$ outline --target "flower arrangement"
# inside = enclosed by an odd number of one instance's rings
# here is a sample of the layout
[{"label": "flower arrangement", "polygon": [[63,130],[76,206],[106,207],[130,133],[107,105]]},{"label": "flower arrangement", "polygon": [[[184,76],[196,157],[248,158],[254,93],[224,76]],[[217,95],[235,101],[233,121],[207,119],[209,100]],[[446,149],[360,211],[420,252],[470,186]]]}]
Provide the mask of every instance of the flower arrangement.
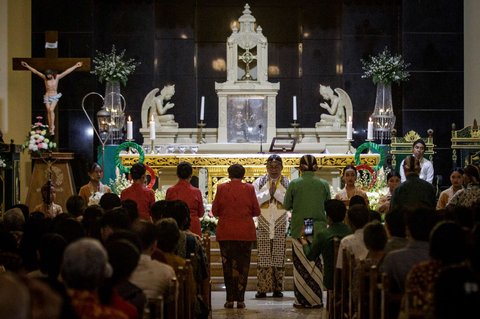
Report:
[{"label": "flower arrangement", "polygon": [[211,236],[212,235],[215,235],[216,231],[217,223],[218,225],[218,220],[216,217],[212,216],[211,216],[207,213],[205,213],[203,217],[200,219],[201,225],[202,233],[209,232]]},{"label": "flower arrangement", "polygon": [[110,179],[109,181],[109,185],[111,188],[113,193],[120,195],[122,191],[132,185],[132,181],[129,181],[125,175],[126,174],[120,173],[117,168],[116,176],[115,180]]},{"label": "flower arrangement", "polygon": [[32,126],[30,132],[29,132],[23,145],[23,150],[28,149],[29,152],[35,154],[39,154],[52,151],[56,149],[57,145],[52,139],[53,138],[49,130],[48,125],[42,123],[43,118],[40,116],[36,116],[37,121]]},{"label": "flower arrangement", "polygon": [[389,84],[394,82],[407,81],[410,74],[406,69],[410,64],[405,63],[401,55],[397,55],[393,56],[385,46],[385,50],[376,56],[370,56],[368,60],[361,59],[362,64],[362,68],[365,72],[362,76],[362,78],[372,78],[374,84],[380,83]]},{"label": "flower arrangement", "polygon": [[7,164],[6,166],[6,162],[1,156],[0,158],[0,169],[5,168],[6,168]]},{"label": "flower arrangement", "polygon": [[97,56],[93,60],[93,69],[90,73],[98,76],[101,83],[104,81],[110,82],[115,81],[120,81],[125,87],[129,75],[133,73],[140,62],[137,62],[133,59],[124,59],[125,50],[117,54],[114,44],[110,53],[104,53],[97,51]]}]

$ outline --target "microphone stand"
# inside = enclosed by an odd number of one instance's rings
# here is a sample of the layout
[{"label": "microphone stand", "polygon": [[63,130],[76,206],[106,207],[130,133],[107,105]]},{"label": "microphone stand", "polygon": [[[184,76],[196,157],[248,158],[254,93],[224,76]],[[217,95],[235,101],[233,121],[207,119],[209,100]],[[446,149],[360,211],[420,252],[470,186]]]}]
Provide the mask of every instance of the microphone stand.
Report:
[{"label": "microphone stand", "polygon": [[260,152],[258,153],[262,154],[264,153],[263,150],[263,127],[260,123],[258,126],[260,133],[259,132],[260,140]]}]

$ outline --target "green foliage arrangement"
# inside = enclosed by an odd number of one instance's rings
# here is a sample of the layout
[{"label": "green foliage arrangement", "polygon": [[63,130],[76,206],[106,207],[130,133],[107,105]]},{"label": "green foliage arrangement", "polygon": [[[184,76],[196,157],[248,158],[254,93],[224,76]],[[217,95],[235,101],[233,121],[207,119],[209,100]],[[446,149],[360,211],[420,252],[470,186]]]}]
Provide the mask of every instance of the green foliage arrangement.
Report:
[{"label": "green foliage arrangement", "polygon": [[133,59],[125,59],[125,49],[117,55],[116,49],[114,44],[110,53],[104,53],[97,51],[97,56],[94,57],[93,62],[93,69],[90,73],[98,76],[100,82],[106,81],[109,82],[118,81],[125,86],[129,75],[133,73],[140,62],[137,62]]},{"label": "green foliage arrangement", "polygon": [[406,69],[410,64],[405,63],[401,55],[397,55],[393,56],[389,51],[387,47],[381,53],[376,56],[371,56],[366,60],[361,60],[363,66],[361,68],[365,71],[361,78],[369,78],[371,77],[374,84],[380,83],[389,84],[408,80],[410,74]]}]

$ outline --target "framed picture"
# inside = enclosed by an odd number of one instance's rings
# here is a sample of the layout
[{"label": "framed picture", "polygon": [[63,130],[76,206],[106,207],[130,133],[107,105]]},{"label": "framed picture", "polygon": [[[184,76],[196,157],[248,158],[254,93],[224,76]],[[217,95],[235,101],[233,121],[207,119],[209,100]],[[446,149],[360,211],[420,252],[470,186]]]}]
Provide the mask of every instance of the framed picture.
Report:
[{"label": "framed picture", "polygon": [[266,142],[267,112],[266,98],[262,96],[240,96],[229,96],[227,99],[227,141],[230,143],[251,143]]},{"label": "framed picture", "polygon": [[269,152],[275,153],[282,152],[293,152],[296,144],[296,138],[283,138],[275,137],[274,139],[273,137],[270,147]]}]

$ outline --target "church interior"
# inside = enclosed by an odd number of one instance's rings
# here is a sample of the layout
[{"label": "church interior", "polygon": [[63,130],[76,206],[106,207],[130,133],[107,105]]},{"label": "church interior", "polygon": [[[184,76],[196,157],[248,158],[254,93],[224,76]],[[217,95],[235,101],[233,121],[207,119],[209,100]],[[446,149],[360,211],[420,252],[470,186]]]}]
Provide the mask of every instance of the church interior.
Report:
[{"label": "church interior", "polygon": [[[425,141],[425,156],[434,164],[434,187],[439,193],[449,187],[452,168],[480,162],[480,137],[476,120],[480,120],[478,83],[480,79],[480,41],[478,37],[480,5],[476,0],[341,0],[288,1],[284,0],[120,0],[58,1],[3,0],[0,4],[0,142],[1,215],[16,204],[27,203],[31,211],[42,198],[41,187],[54,176],[55,183],[63,185],[56,191],[57,199],[65,212],[68,197],[78,194],[81,187],[89,182],[88,170],[94,161],[100,163],[104,171],[103,183],[118,186],[119,175],[141,159],[148,165],[150,180],[160,199],[177,180],[176,167],[183,160],[191,163],[206,205],[210,208],[219,184],[225,182],[230,164],[241,163],[246,169],[245,180],[250,183],[266,173],[265,162],[272,153],[283,156],[283,173],[293,180],[299,176],[299,158],[305,154],[314,154],[319,161],[318,176],[328,181],[333,190],[342,188],[342,169],[350,163],[365,166],[372,176],[380,167],[397,169],[405,156],[411,154],[411,143],[420,138]],[[265,304],[253,297],[256,287],[250,282],[247,291],[247,311],[231,313],[223,308],[224,295],[220,268],[217,281],[211,281],[213,301],[212,318],[249,318],[266,317],[261,309],[266,309],[279,318],[318,317],[312,309],[290,310],[294,294],[290,264],[283,302]],[[404,60],[408,77],[387,82],[390,113],[379,114],[379,81],[365,75],[365,62],[386,50]],[[117,93],[109,93],[108,78],[97,69],[99,55],[115,52],[135,66],[117,85]],[[28,143],[32,126],[41,121],[54,129],[48,137],[55,143],[53,156],[47,152],[32,153]],[[51,68],[63,75],[57,81],[59,95],[53,117],[46,110],[49,82],[23,64],[43,72]],[[101,112],[106,110],[110,124],[102,128]],[[322,311],[323,318],[335,318]],[[386,125],[377,122],[387,118]]]}]

